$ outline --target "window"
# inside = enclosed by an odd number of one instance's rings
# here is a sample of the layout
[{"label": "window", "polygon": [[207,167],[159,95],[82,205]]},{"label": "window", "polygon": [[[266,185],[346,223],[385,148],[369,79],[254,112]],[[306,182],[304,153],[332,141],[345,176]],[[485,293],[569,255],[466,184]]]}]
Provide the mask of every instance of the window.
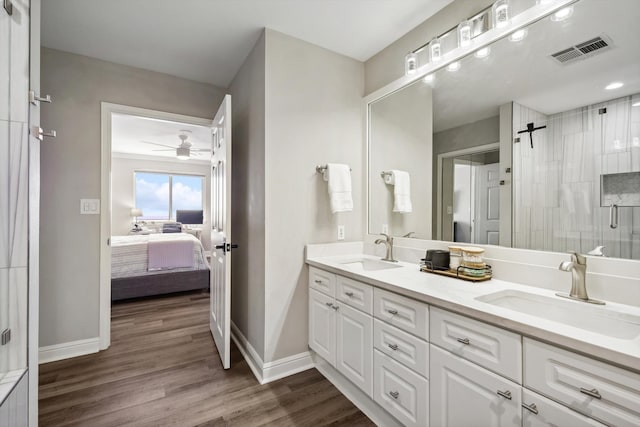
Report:
[{"label": "window", "polygon": [[135,172],[135,207],[141,209],[143,213],[139,220],[176,220],[176,210],[186,209],[191,210],[202,210],[204,205],[203,198],[204,176],[183,175],[148,172]]}]

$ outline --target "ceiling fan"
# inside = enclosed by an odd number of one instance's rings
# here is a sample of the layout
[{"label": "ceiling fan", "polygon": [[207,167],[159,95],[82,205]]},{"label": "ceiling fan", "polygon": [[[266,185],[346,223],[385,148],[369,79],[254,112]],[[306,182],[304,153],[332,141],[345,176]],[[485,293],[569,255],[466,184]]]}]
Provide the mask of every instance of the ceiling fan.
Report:
[{"label": "ceiling fan", "polygon": [[198,156],[204,152],[210,152],[211,149],[196,148],[192,148],[192,143],[187,140],[189,136],[192,132],[189,130],[180,130],[178,137],[181,142],[177,147],[146,141],[140,141],[145,143],[159,146],[166,147],[165,149],[155,149],[151,151],[175,151],[177,159],[185,160],[189,159],[191,155]]}]

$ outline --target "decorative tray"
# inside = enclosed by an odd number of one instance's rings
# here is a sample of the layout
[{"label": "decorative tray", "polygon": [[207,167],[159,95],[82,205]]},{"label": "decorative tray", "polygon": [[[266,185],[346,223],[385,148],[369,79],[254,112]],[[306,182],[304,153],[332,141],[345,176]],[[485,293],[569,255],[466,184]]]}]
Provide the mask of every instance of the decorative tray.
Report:
[{"label": "decorative tray", "polygon": [[454,271],[448,269],[446,270],[439,270],[433,268],[428,264],[421,264],[420,271],[421,271],[459,279],[468,281],[473,282],[480,282],[490,280],[492,277],[492,271],[490,265],[486,265],[486,272],[484,276],[473,276],[464,274],[464,268],[470,268],[466,267],[460,266]]}]

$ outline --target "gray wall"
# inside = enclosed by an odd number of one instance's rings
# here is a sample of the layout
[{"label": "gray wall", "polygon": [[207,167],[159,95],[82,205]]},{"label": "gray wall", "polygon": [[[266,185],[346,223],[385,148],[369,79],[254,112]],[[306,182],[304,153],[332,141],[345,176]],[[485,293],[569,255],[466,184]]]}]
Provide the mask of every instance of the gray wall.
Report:
[{"label": "gray wall", "polygon": [[365,66],[365,94],[369,94],[404,75],[404,58],[407,53],[426,43],[433,38],[457,26],[462,20],[471,16],[490,5],[494,1],[482,0],[456,0],[450,4],[396,41],[366,61]]},{"label": "gray wall", "polygon": [[[265,172],[266,194],[266,289],[265,362],[307,351],[308,293],[308,271],[304,261],[304,246],[308,243],[337,241],[337,225],[345,225],[346,240],[357,241],[363,237],[364,153],[361,114],[364,78],[363,63],[271,30],[266,30],[266,168]],[[315,170],[315,166],[326,162],[347,163],[352,169],[354,208],[352,212],[331,215],[326,184]]]},{"label": "gray wall", "polygon": [[99,257],[100,215],[79,215],[79,199],[84,198],[100,198],[101,143],[100,138],[100,105],[102,101],[205,118],[212,118],[225,92],[220,88],[163,74],[107,62],[65,52],[43,48],[41,57],[42,93],[51,94],[55,103],[42,109],[42,128],[58,130],[58,139],[42,145],[41,160],[41,259],[40,290],[41,294],[40,321],[40,347],[98,337],[99,299]]},{"label": "gray wall", "polygon": [[230,85],[232,100],[232,239],[240,248],[232,253],[232,320],[258,353],[264,359],[265,317],[265,122],[265,37],[263,33]]}]

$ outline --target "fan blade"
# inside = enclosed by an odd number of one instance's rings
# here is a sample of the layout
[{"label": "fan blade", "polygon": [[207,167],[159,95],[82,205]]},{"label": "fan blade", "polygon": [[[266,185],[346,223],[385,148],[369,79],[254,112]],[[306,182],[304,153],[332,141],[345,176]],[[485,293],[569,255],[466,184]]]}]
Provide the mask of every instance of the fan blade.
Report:
[{"label": "fan blade", "polygon": [[175,149],[173,148],[169,149],[154,149],[150,151],[175,151]]},{"label": "fan blade", "polygon": [[191,152],[211,152],[211,149],[196,149],[198,148],[194,149],[192,147]]},{"label": "fan blade", "polygon": [[160,146],[168,148],[175,149],[175,147],[168,145],[162,144],[146,141],[140,141],[140,142],[148,144]]}]

